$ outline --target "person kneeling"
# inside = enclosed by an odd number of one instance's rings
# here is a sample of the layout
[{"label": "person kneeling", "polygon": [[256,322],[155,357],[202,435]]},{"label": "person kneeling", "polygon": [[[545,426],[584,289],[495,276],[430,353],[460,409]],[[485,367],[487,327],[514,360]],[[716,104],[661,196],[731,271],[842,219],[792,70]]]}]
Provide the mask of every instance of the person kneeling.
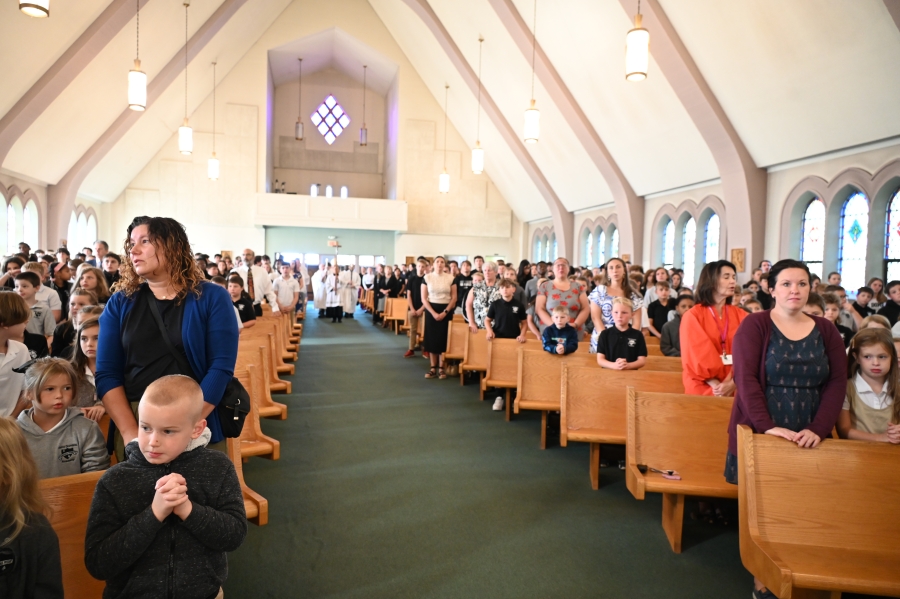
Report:
[{"label": "person kneeling", "polygon": [[[508,279],[502,279],[499,284],[501,298],[490,304],[485,321],[486,337],[489,342],[495,337],[501,339],[516,339],[520,344],[525,342],[525,335],[527,315],[525,306],[513,297],[517,288],[515,283]],[[493,405],[493,411],[500,411],[504,409],[505,405],[503,396],[498,396]]]},{"label": "person kneeling", "polygon": [[604,368],[620,370],[634,370],[642,368],[646,364],[647,349],[643,334],[631,327],[632,315],[633,311],[631,301],[627,298],[617,297],[613,300],[612,311],[614,326],[602,331],[597,344],[597,363]]},{"label": "person kneeling", "polygon": [[165,595],[188,598],[210,599],[219,595],[228,570],[226,552],[237,550],[248,532],[241,488],[234,467],[225,454],[204,447],[212,436],[203,417],[204,401],[200,386],[191,377],[170,375],[159,379],[147,387],[138,407],[138,438],[125,447],[126,461],[115,465],[102,476],[97,484],[90,509],[85,542],[85,564],[91,576],[106,581],[105,597],[155,598]]}]

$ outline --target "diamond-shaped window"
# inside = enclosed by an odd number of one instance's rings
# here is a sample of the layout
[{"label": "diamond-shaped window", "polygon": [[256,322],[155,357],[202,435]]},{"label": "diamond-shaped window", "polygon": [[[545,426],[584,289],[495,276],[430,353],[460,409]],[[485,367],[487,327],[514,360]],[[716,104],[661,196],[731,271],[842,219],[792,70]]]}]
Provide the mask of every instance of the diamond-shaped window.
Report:
[{"label": "diamond-shaped window", "polygon": [[323,136],[329,145],[333,144],[337,138],[348,126],[350,122],[350,118],[339,104],[333,95],[329,95],[311,116],[312,123]]}]

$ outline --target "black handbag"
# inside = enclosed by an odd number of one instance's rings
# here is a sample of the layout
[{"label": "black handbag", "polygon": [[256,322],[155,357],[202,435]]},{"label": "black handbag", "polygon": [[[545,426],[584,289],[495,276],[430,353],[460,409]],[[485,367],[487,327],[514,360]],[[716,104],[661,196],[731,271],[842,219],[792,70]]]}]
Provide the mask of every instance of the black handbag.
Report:
[{"label": "black handbag", "polygon": [[[236,438],[240,436],[246,417],[251,409],[249,394],[237,378],[233,377],[225,387],[223,396],[216,409],[223,434],[226,438]],[[150,308],[161,334],[163,340],[169,350],[175,358],[183,374],[197,380],[190,365],[181,353],[173,345],[164,324],[154,297],[148,288],[148,300]]]}]

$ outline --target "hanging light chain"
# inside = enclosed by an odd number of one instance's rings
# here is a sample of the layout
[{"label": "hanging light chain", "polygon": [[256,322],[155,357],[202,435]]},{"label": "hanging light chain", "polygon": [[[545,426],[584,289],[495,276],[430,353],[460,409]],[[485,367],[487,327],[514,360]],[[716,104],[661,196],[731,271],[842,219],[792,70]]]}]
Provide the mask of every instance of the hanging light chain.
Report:
[{"label": "hanging light chain", "polygon": [[215,157],[216,141],[216,130],[215,132],[216,119],[216,62],[212,62],[213,68],[214,81],[213,98],[213,154]]},{"label": "hanging light chain", "polygon": [[185,78],[185,119],[188,119],[188,101],[187,97],[188,93],[188,13],[189,3],[187,0],[184,4],[185,8]]},{"label": "hanging light chain", "polygon": [[366,110],[366,93],[367,71],[367,65],[364,65],[364,71],[363,94],[363,124],[365,128]]},{"label": "hanging light chain", "polygon": [[137,5],[136,18],[136,59],[139,60],[139,26],[140,4],[140,0],[135,1]]},{"label": "hanging light chain", "polygon": [[536,22],[537,4],[537,0],[534,0],[534,12],[533,31],[532,64],[532,86],[531,95],[532,101],[534,98],[535,65],[536,43]]},{"label": "hanging light chain", "polygon": [[482,82],[481,78],[482,70],[482,62],[483,44],[484,38],[480,36],[479,39],[480,46],[479,47],[479,59],[478,82],[478,107],[476,133],[476,141],[480,141],[480,110],[481,96]]},{"label": "hanging light chain", "polygon": [[302,101],[301,103],[302,95],[302,58],[298,58],[298,73],[299,77],[298,82],[298,120],[302,114]]},{"label": "hanging light chain", "polygon": [[445,138],[444,143],[444,155],[443,159],[444,165],[444,170],[446,173],[446,163],[447,141],[447,133],[448,135],[447,122],[448,117],[447,113],[448,103],[449,85],[445,83],[445,127],[444,134]]}]

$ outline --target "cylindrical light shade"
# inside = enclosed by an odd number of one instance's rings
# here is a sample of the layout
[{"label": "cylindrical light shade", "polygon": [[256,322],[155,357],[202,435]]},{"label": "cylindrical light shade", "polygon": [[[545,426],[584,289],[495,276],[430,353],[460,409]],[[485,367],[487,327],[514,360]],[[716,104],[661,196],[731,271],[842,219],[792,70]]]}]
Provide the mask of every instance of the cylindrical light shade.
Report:
[{"label": "cylindrical light shade", "polygon": [[214,152],[212,156],[208,161],[208,178],[212,180],[216,180],[219,178],[220,170],[220,161],[216,157]]},{"label": "cylindrical light shade", "polygon": [[29,16],[37,18],[44,18],[49,17],[50,7],[49,9],[50,0],[19,0],[19,7],[20,11]]},{"label": "cylindrical light shade", "polygon": [[147,75],[140,70],[140,62],[137,58],[134,62],[134,69],[129,71],[128,76],[128,98],[129,108],[136,111],[143,111],[146,109],[147,97]]},{"label": "cylindrical light shade", "polygon": [[439,193],[448,193],[450,189],[450,176],[445,170],[439,177]]},{"label": "cylindrical light shade", "polygon": [[367,129],[364,125],[360,130],[359,139],[360,146],[367,146]]},{"label": "cylindrical light shade", "polygon": [[182,154],[189,155],[193,152],[193,147],[192,128],[188,126],[188,120],[184,118],[183,126],[179,127],[178,134],[178,144],[179,150]]},{"label": "cylindrical light shade", "polygon": [[298,119],[295,125],[295,140],[303,140],[304,128],[303,123]]},{"label": "cylindrical light shade", "polygon": [[480,142],[476,142],[476,147],[472,150],[471,157],[471,167],[474,174],[481,174],[484,169],[484,150],[480,146]]},{"label": "cylindrical light shade", "polygon": [[642,23],[642,17],[640,14],[635,17],[635,28],[629,31],[626,36],[626,55],[625,59],[626,67],[626,79],[630,81],[640,81],[646,79],[649,65],[649,32],[645,29],[641,27]]},{"label": "cylindrical light shade", "polygon": [[540,113],[535,106],[535,100],[532,98],[530,108],[525,111],[524,130],[524,141],[527,143],[537,143],[539,138],[540,130]]}]

